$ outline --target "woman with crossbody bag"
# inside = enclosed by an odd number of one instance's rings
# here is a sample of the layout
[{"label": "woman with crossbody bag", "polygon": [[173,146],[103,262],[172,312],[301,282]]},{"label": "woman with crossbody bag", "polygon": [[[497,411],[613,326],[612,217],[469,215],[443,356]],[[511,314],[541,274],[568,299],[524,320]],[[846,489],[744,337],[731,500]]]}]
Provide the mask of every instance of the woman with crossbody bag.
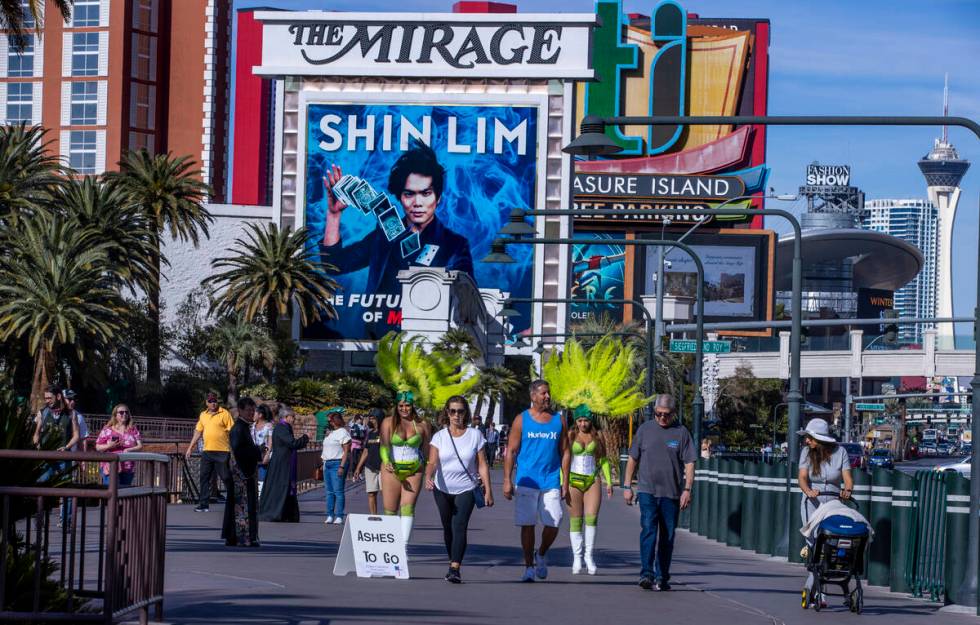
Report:
[{"label": "woman with crossbody bag", "polygon": [[450,423],[432,437],[426,471],[425,487],[433,492],[443,528],[445,545],[450,562],[445,579],[451,583],[461,583],[460,567],[466,550],[468,523],[474,507],[493,506],[493,499],[489,476],[489,468],[483,450],[486,444],[483,434],[477,429],[468,427],[470,416],[468,402],[461,396],[453,396],[446,403],[445,410]]}]

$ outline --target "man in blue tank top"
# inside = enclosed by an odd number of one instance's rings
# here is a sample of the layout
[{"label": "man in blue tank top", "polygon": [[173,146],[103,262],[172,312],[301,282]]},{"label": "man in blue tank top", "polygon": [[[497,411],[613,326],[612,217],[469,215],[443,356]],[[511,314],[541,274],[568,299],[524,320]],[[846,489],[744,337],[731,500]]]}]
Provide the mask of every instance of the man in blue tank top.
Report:
[{"label": "man in blue tank top", "polygon": [[[570,463],[570,453],[562,413],[551,411],[550,389],[547,382],[539,379],[530,384],[531,407],[516,417],[511,426],[504,466],[503,494],[508,500],[516,495],[515,524],[521,528],[521,540],[525,563],[522,581],[530,582],[547,577],[547,552],[557,536],[563,512],[561,500],[567,500]],[[540,548],[535,553],[535,527],[539,519],[543,526]],[[517,463],[516,478],[512,481],[515,458]]]}]

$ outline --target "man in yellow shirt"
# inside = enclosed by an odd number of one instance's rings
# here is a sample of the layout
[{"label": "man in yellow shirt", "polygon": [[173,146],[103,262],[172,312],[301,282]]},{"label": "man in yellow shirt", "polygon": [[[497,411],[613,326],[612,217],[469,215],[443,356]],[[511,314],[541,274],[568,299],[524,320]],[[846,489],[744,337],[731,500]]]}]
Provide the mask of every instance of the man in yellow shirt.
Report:
[{"label": "man in yellow shirt", "polygon": [[230,477],[229,470],[229,460],[230,448],[229,433],[235,421],[229,412],[218,404],[218,393],[210,390],[207,395],[207,409],[200,413],[194,434],[185,454],[186,458],[190,459],[193,450],[203,435],[203,450],[200,461],[200,477],[199,486],[200,494],[199,505],[194,509],[198,512],[208,512],[209,508],[212,473],[216,472],[219,478],[227,485]]}]

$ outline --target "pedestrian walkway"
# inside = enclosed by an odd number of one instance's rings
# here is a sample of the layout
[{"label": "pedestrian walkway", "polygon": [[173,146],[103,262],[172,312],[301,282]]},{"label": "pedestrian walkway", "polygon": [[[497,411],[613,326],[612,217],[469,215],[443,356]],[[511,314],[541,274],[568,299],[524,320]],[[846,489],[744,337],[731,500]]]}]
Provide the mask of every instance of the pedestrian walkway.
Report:
[{"label": "pedestrian walkway", "polygon": [[[670,592],[645,591],[637,587],[639,510],[625,505],[617,488],[614,498],[602,505],[597,543],[598,576],[571,576],[567,524],[553,549],[548,581],[520,584],[521,560],[517,531],[512,522],[513,504],[500,496],[499,472],[494,472],[496,507],[474,511],[461,586],[448,585],[443,578],[447,563],[435,507],[430,492],[421,494],[409,557],[412,580],[340,578],[331,574],[342,525],[324,525],[322,490],[301,497],[303,520],[300,524],[261,524],[261,550],[226,549],[219,538],[222,506],[214,506],[210,513],[194,513],[191,506],[172,506],[169,510],[165,610],[166,622],[185,624],[253,624],[328,625],[383,623],[471,624],[500,623],[583,625],[656,622],[663,625],[836,623],[843,619],[892,625],[976,623],[973,617],[939,612],[936,604],[871,589],[866,594],[864,615],[853,616],[833,597],[829,608],[821,613],[800,610],[801,568],[729,547],[679,531]],[[348,491],[348,507],[351,512],[366,513],[366,497],[360,485]]]}]

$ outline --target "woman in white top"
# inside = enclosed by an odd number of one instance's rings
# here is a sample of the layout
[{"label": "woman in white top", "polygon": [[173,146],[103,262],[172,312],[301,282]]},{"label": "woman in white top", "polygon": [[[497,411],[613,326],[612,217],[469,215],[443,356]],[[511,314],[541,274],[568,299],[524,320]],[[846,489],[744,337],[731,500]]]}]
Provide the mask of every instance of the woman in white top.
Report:
[{"label": "woman in white top", "polygon": [[343,524],[345,512],[345,477],[352,439],[344,425],[343,417],[338,413],[332,413],[329,418],[329,426],[331,430],[323,440],[323,448],[321,456],[323,463],[324,486],[326,501],[326,515],[325,524]]},{"label": "woman in white top", "polygon": [[493,506],[493,500],[486,457],[482,451],[487,442],[479,429],[467,427],[470,421],[468,402],[461,396],[453,396],[446,403],[445,411],[449,420],[449,425],[438,432],[431,438],[428,462],[425,471],[426,488],[433,491],[444,532],[444,541],[450,563],[445,579],[451,583],[461,583],[460,568],[467,545],[467,530],[470,516],[475,505],[475,489],[481,489],[486,505]]}]

